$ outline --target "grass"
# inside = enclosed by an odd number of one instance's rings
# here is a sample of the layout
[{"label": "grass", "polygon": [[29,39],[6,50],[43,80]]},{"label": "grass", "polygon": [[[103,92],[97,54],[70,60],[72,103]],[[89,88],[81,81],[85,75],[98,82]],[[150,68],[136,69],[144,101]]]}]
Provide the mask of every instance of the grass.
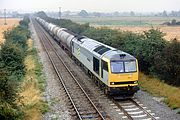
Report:
[{"label": "grass", "polygon": [[165,98],[164,101],[170,108],[175,109],[180,108],[180,88],[178,87],[171,86],[163,82],[156,78],[151,77],[143,74],[144,73],[140,73],[139,79],[139,83],[142,89],[147,91],[151,93],[152,95],[157,96],[163,97]]},{"label": "grass", "polygon": [[137,21],[123,21],[109,20],[110,21],[105,21],[95,22],[92,24],[100,25],[100,26],[105,25],[112,26],[110,25],[124,26],[128,26],[126,25],[133,26],[139,26],[148,25],[148,23]]},{"label": "grass", "polygon": [[33,49],[33,42],[30,38],[27,43],[28,43],[28,48],[27,55],[25,59],[26,70],[26,74],[21,88],[22,88],[20,95],[22,97],[21,101],[24,105],[25,118],[25,120],[37,120],[41,119],[42,114],[46,113],[49,109],[47,102],[43,101],[42,98],[42,93],[44,90],[45,86],[44,77],[42,71],[42,64],[38,62],[37,53],[35,49],[34,47]]}]

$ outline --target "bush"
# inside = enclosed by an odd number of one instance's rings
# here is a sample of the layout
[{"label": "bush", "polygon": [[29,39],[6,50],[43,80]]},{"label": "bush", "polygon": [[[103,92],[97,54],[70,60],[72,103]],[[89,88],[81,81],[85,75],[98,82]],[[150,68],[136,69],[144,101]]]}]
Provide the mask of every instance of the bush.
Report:
[{"label": "bush", "polygon": [[25,16],[22,21],[19,22],[20,26],[25,27],[27,30],[28,28],[28,27],[30,20],[28,16]]},{"label": "bush", "polygon": [[155,67],[156,71],[160,77],[164,79],[165,81],[166,82],[170,84],[177,85],[175,86],[180,86],[180,42],[179,42],[175,39],[165,47],[162,52],[157,55],[155,59]]},{"label": "bush", "polygon": [[13,42],[7,41],[8,42],[4,42],[6,43],[2,45],[1,54],[1,59],[3,62],[3,66],[1,67],[6,67],[6,69],[11,73],[9,74],[16,76],[13,78],[19,80],[23,76],[25,72],[24,67],[25,67],[23,61],[24,63],[25,52],[22,47],[18,44],[16,43],[15,45]]},{"label": "bush", "polygon": [[20,26],[15,27],[14,29],[6,31],[5,33],[4,31],[4,34],[6,41],[11,41],[15,43],[17,43],[23,47],[25,50],[27,47],[26,40],[30,37],[30,33],[26,27]]},{"label": "bush", "polygon": [[102,43],[104,43],[111,46],[115,45],[119,45],[117,44],[115,42],[116,41],[120,42],[119,41],[119,35],[118,37],[119,32],[117,32],[117,31],[105,28],[98,29],[94,28],[91,27],[91,28],[85,30],[82,34],[89,37],[90,36],[91,36],[90,38],[94,39]]},{"label": "bush", "polygon": [[156,55],[157,54],[162,52],[162,51],[165,47],[167,42],[163,39],[164,35],[160,30],[156,29],[157,30],[153,29],[148,30],[150,31],[145,31],[144,34],[143,40],[141,41],[141,45],[139,49],[143,50],[142,51],[141,57],[140,60],[141,70],[146,72],[147,73],[151,72],[153,75],[155,71],[154,70],[154,58]]},{"label": "bush", "polygon": [[26,41],[30,35],[28,29],[28,23],[23,21],[21,21],[19,26],[16,27],[4,33],[5,39],[6,39],[5,43],[1,46],[0,53],[0,119],[10,120],[23,119],[24,114],[21,108],[21,104],[16,102],[20,99],[18,95],[18,88],[21,80],[25,73],[25,69],[24,63],[25,53],[27,45],[26,46]]},{"label": "bush", "polygon": [[0,119],[3,120],[18,120],[23,119],[24,116],[22,115],[24,114],[20,107],[18,106],[13,106],[13,105],[8,103],[5,101],[0,100]]},{"label": "bush", "polygon": [[[13,65],[11,65],[11,67],[6,65],[6,62],[8,61],[4,61],[3,54],[1,50],[0,55],[0,75],[1,73],[0,80],[0,114],[0,119],[19,119],[23,114],[22,110],[21,110],[19,105],[16,104],[17,100],[19,99],[18,94],[18,87],[19,81],[18,83],[19,78],[20,77],[16,76],[16,70],[14,71],[14,63],[18,64],[20,64],[15,61],[13,61],[17,59],[12,59],[8,62],[13,63]],[[6,56],[8,57],[7,59],[12,56]],[[11,51],[13,48],[12,46]],[[4,48],[5,46],[2,47]],[[3,50],[5,49],[1,49]],[[17,53],[16,55],[18,55]],[[16,64],[15,67],[16,68]],[[12,67],[13,69],[11,69]]]},{"label": "bush", "polygon": [[19,100],[18,94],[18,90],[17,88],[18,84],[16,80],[13,78],[16,77],[16,76],[11,75],[6,68],[2,68],[2,66],[0,66],[0,75],[1,73],[0,80],[1,84],[0,85],[0,119],[3,120],[10,120],[8,119],[12,120],[19,119],[23,117],[23,111],[21,109],[20,105],[17,105],[16,102],[18,98]]}]

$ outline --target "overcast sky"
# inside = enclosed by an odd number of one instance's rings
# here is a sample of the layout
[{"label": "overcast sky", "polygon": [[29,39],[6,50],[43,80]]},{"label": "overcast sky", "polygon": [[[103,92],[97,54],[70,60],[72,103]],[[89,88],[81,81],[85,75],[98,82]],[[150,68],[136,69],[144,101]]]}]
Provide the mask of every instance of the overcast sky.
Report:
[{"label": "overcast sky", "polygon": [[175,11],[179,11],[180,9],[180,0],[0,0],[0,8],[1,10],[7,8],[5,9],[14,10],[32,11],[30,10],[37,11],[43,10],[48,11],[58,11],[58,7],[62,7],[62,11],[70,10],[71,11],[79,11],[83,9],[88,11],[89,12],[95,12],[93,11],[102,12],[112,12],[117,11],[122,12],[126,11],[145,12],[162,12],[163,10],[170,11],[174,10]]}]

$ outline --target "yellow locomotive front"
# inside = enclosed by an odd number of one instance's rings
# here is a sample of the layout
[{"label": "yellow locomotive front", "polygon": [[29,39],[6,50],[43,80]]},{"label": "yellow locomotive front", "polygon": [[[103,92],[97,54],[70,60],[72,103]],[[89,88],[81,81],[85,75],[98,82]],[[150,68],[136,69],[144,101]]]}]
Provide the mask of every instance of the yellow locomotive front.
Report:
[{"label": "yellow locomotive front", "polygon": [[104,59],[108,64],[108,88],[106,88],[110,95],[116,95],[124,97],[132,97],[136,91],[137,92],[139,90],[138,83],[138,71],[139,73],[138,67],[138,63],[137,59],[132,56],[128,54],[118,54],[120,55],[112,56],[111,55],[111,59]]},{"label": "yellow locomotive front", "polygon": [[123,60],[125,61],[119,60],[121,61],[110,61],[110,65],[109,78],[109,86],[112,87],[123,87],[132,86],[136,86],[138,85],[137,80],[138,82],[138,69],[137,60]]}]

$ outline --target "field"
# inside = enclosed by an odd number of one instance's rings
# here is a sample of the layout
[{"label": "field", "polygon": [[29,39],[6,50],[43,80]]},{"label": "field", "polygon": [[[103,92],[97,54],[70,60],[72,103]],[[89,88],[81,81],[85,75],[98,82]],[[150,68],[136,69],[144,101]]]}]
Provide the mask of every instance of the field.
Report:
[{"label": "field", "polygon": [[4,19],[0,18],[0,44],[4,42],[3,33],[5,31],[9,29],[12,29],[13,27],[18,25],[20,20],[21,19],[15,18],[8,18],[7,21],[7,25],[4,25]]},{"label": "field", "polygon": [[112,26],[152,26],[159,25],[165,22],[171,21],[173,19],[177,19],[175,20],[180,21],[180,17],[156,17],[140,16],[137,16],[133,17],[83,17],[85,18],[79,17],[67,17],[64,19],[70,19],[75,22],[83,24],[84,23],[90,23],[91,25]]},{"label": "field", "polygon": [[141,33],[146,30],[153,28],[158,28],[163,32],[166,34],[165,39],[170,40],[176,37],[176,38],[180,40],[180,26],[166,26],[161,25],[162,23],[171,21],[173,19],[177,19],[175,20],[180,21],[180,17],[148,17],[141,16],[137,17],[98,17],[88,17],[84,18],[78,17],[67,18],[67,19],[71,19],[73,21],[81,24],[86,23],[90,23],[91,26],[100,27],[104,26],[109,27],[113,29],[121,30],[130,31],[138,33]]},{"label": "field", "polygon": [[[167,40],[171,40],[175,38],[177,38],[180,42],[180,26],[159,26],[161,25],[157,26],[153,27],[153,28],[157,28],[161,30],[162,32],[166,34],[164,38]],[[152,28],[152,27],[148,26],[120,26],[122,27],[118,26],[113,26],[110,28],[118,30],[131,31],[137,33],[143,33],[141,32],[146,31]]]}]

